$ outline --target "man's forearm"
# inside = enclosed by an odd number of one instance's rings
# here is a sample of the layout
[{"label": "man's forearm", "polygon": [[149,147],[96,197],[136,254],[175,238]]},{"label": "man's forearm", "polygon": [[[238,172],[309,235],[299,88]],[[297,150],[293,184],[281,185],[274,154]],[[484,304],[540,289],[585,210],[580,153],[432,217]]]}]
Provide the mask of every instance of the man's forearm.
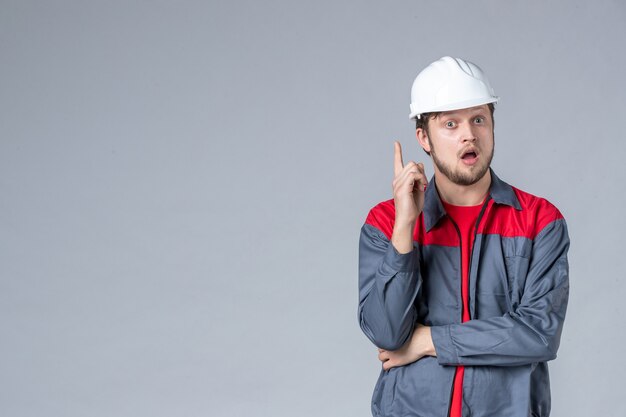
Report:
[{"label": "man's forearm", "polygon": [[370,340],[379,347],[392,350],[400,348],[410,336],[417,316],[415,301],[420,290],[421,282],[419,275],[418,256],[417,250],[410,250],[403,254],[399,252],[386,236],[373,226],[367,224],[362,227],[359,254],[359,320],[361,328]]}]

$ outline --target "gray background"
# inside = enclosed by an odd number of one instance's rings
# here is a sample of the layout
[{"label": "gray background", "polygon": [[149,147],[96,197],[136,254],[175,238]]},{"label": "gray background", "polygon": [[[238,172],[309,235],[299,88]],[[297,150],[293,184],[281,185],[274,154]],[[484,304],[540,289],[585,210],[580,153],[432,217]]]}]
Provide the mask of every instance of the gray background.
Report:
[{"label": "gray background", "polygon": [[496,109],[496,153],[493,166],[500,177],[522,189],[548,198],[562,210],[570,229],[571,300],[558,359],[552,363],[553,416],[626,416],[623,398],[625,291],[623,265],[625,155],[624,124],[626,6],[621,1],[179,1],[0,1],[0,416],[368,416],[370,396],[380,368],[375,349],[357,327],[357,250],[359,230],[370,207],[391,197],[393,139],[402,141],[407,159],[427,162],[408,119],[409,90],[414,77],[424,66],[446,54],[466,58],[483,67],[501,100]]}]

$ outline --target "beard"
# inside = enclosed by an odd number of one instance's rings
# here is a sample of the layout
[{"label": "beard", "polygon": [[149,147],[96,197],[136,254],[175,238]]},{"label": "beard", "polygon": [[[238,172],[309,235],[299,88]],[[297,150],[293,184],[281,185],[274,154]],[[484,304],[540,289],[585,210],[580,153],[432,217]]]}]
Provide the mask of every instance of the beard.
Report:
[{"label": "beard", "polygon": [[[431,151],[430,152],[432,158],[435,165],[441,173],[447,177],[450,181],[457,185],[466,186],[472,185],[478,182],[486,173],[489,169],[491,161],[493,157],[495,148],[495,137],[494,140],[494,145],[491,150],[490,154],[487,155],[480,153],[481,160],[477,166],[471,167],[468,173],[460,170],[455,170],[450,166],[446,165],[443,161],[439,159],[430,138],[428,138]],[[486,159],[482,160],[485,155]]]}]

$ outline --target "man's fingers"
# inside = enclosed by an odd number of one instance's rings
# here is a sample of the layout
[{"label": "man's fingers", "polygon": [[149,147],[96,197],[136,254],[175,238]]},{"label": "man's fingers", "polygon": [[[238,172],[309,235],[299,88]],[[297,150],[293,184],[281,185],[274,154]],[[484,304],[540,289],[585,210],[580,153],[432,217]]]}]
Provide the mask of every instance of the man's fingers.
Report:
[{"label": "man's fingers", "polygon": [[[420,191],[424,191],[426,187],[427,183],[425,175],[424,167],[423,163],[416,163],[412,161],[405,166],[403,161],[401,145],[399,141],[394,141],[394,175],[396,182],[401,175],[406,179],[407,173],[410,171],[415,171],[415,168],[417,168],[417,173],[414,173],[415,182],[419,181],[418,187]],[[417,177],[421,175],[424,179]]]},{"label": "man's fingers", "polygon": [[393,359],[389,359],[389,360],[383,362],[382,365],[383,369],[387,371],[388,370],[396,366],[397,366],[397,364]]},{"label": "man's fingers", "polygon": [[419,167],[420,175],[416,176],[416,180],[417,179],[419,183],[418,187],[420,191],[425,191],[428,181],[425,172],[424,164],[422,163],[417,163],[418,167]]},{"label": "man's fingers", "polygon": [[396,140],[394,143],[394,175],[397,176],[401,173],[404,167],[404,166],[402,158],[402,152],[400,143]]},{"label": "man's fingers", "polygon": [[403,171],[400,175],[396,177],[393,183],[394,189],[398,189],[403,188],[409,186],[415,189],[419,189],[420,191],[424,191],[428,181],[424,173],[423,164],[417,164],[413,162],[409,162],[405,167]]}]

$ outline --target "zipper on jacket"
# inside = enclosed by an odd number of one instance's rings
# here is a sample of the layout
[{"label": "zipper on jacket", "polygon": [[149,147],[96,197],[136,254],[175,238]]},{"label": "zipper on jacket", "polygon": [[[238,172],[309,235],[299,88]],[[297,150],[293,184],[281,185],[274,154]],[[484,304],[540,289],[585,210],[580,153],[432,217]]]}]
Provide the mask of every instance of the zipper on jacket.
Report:
[{"label": "zipper on jacket", "polygon": [[459,247],[460,265],[459,263],[460,268],[460,272],[459,291],[459,297],[461,301],[461,308],[460,323],[464,322],[463,321],[463,305],[462,286],[463,278],[462,267],[463,263],[462,258],[463,251],[462,238],[460,230],[458,226],[452,217],[448,216],[451,222],[454,226],[458,236],[459,240]]},{"label": "zipper on jacket", "polygon": [[455,370],[452,382],[450,389],[449,400],[449,405],[447,415],[447,417],[450,417],[451,413],[452,397],[453,395],[454,381],[456,378],[456,373],[458,370],[459,369],[455,369]]},{"label": "zipper on jacket", "polygon": [[471,303],[471,292],[469,289],[471,282],[470,280],[471,276],[471,269],[473,257],[478,228],[481,220],[485,212],[489,202],[492,196],[488,195],[484,202],[480,212],[477,219],[474,230],[474,234],[468,266],[468,312],[471,320],[473,315],[472,315],[470,307]]}]

